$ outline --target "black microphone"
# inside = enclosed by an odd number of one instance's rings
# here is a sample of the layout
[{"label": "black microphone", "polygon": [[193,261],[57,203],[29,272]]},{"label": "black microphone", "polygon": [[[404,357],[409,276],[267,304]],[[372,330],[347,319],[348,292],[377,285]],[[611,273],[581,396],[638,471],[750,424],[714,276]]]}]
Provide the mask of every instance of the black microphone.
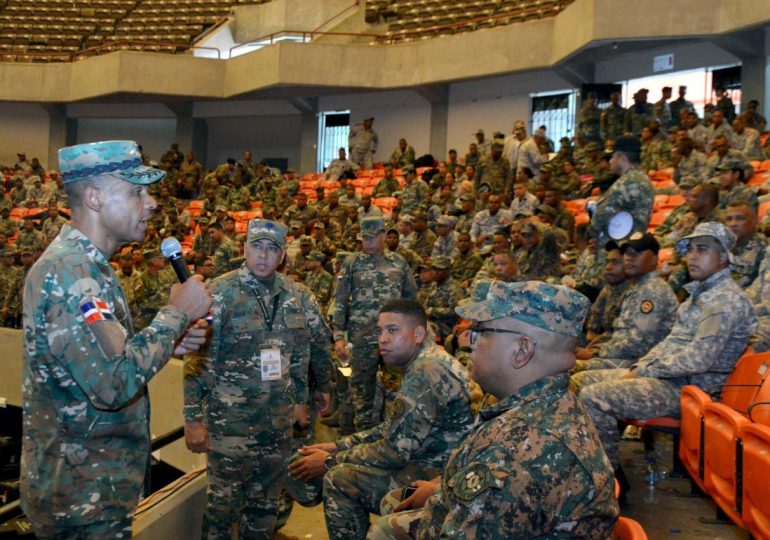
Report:
[{"label": "black microphone", "polygon": [[182,254],[182,248],[180,243],[177,238],[169,237],[164,239],[160,247],[160,249],[163,255],[170,263],[181,283],[185,283],[191,276],[187,263]]}]

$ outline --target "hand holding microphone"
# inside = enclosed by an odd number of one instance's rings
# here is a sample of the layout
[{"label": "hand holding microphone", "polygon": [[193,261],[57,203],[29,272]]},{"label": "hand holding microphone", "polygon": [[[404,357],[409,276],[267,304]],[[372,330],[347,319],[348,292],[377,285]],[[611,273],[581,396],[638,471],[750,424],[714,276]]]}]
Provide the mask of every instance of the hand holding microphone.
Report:
[{"label": "hand holding microphone", "polygon": [[205,317],[211,307],[212,302],[210,292],[200,276],[191,276],[187,264],[182,255],[181,245],[176,238],[171,237],[165,239],[161,245],[161,252],[170,262],[182,284],[172,285],[167,304],[175,307],[186,314],[191,321]]}]

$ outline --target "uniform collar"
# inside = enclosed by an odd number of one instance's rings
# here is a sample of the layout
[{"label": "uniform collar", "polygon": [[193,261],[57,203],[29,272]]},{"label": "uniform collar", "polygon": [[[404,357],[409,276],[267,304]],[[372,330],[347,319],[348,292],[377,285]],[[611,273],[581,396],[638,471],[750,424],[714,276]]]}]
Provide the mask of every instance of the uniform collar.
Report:
[{"label": "uniform collar", "polygon": [[280,274],[276,272],[274,284],[269,289],[252,274],[244,262],[241,266],[238,271],[239,278],[243,284],[261,295],[266,291],[271,296],[273,296],[281,291],[285,291],[288,290]]},{"label": "uniform collar", "polygon": [[104,265],[109,265],[109,258],[99,249],[92,242],[82,231],[73,227],[68,223],[64,223],[59,234],[60,241],[66,241],[74,243],[77,247],[91,258],[97,262]]},{"label": "uniform collar", "polygon": [[485,408],[480,411],[480,417],[485,421],[492,419],[508,411],[521,409],[525,406],[530,404],[542,406],[543,403],[559,397],[568,391],[569,378],[566,372],[552,376],[545,377],[522,388],[518,392],[499,401],[493,405]]},{"label": "uniform collar", "polygon": [[732,280],[730,266],[712,275],[703,281],[693,281],[684,285],[684,288],[693,298],[714,287],[720,282],[726,279]]}]

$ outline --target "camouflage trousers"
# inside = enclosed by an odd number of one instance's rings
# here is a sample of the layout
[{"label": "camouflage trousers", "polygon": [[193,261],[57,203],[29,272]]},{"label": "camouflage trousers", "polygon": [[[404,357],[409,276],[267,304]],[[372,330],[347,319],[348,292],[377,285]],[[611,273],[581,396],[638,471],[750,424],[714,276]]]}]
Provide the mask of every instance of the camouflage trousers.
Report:
[{"label": "camouflage trousers", "polygon": [[622,379],[629,372],[628,368],[584,371],[573,375],[572,380],[580,389],[578,396],[594,423],[607,455],[615,469],[619,466],[618,450],[620,439],[617,421],[621,419],[643,419],[661,416],[680,416],[680,389],[666,380],[651,378],[642,378]]},{"label": "camouflage trousers", "polygon": [[755,335],[757,341],[752,345],[756,352],[765,352],[770,351],[770,316],[760,316],[758,319],[758,326]]},{"label": "camouflage trousers", "polygon": [[324,512],[329,536],[331,540],[356,540],[365,538],[370,525],[369,514],[380,512],[381,501],[389,491],[409,484],[417,480],[427,480],[435,477],[439,473],[437,468],[422,468],[411,464],[400,470],[390,470],[344,463],[332,468],[324,477]]},{"label": "camouflage trousers", "polygon": [[33,528],[36,538],[43,540],[90,540],[113,539],[124,539],[129,540],[132,536],[132,519],[116,521],[95,523],[83,526],[75,527],[56,528],[48,527],[32,523]]},{"label": "camouflage trousers", "polygon": [[[621,368],[628,368],[633,364],[634,360],[602,358],[594,358],[587,360],[577,360],[574,367],[571,372],[573,374],[589,370],[597,370]],[[579,390],[577,386],[575,390]]]},{"label": "camouflage trousers", "polygon": [[208,497],[203,526],[203,539],[230,540],[235,523],[240,523],[240,539],[272,539],[276,524],[279,496],[283,487],[288,457],[291,452],[291,439],[289,432],[284,438],[277,434],[275,438],[268,442],[249,437],[227,437],[212,435],[211,441],[213,449],[208,456]]},{"label": "camouflage trousers", "polygon": [[367,540],[411,540],[415,538],[423,512],[423,509],[410,510],[394,513],[394,509],[402,500],[402,492],[403,488],[398,488],[387,493],[383,498],[380,505],[380,513],[381,517],[372,524],[367,535]]},{"label": "camouflage trousers", "polygon": [[372,152],[368,149],[358,149],[354,148],[351,149],[350,160],[359,165],[363,165],[365,169],[373,169],[373,156]]},{"label": "camouflage trousers", "polygon": [[382,408],[376,409],[375,404],[377,385],[377,374],[379,367],[379,357],[378,346],[376,342],[354,341],[351,362],[352,374],[348,381],[352,397],[354,413],[354,423],[356,431],[361,431],[379,424],[382,418]]}]

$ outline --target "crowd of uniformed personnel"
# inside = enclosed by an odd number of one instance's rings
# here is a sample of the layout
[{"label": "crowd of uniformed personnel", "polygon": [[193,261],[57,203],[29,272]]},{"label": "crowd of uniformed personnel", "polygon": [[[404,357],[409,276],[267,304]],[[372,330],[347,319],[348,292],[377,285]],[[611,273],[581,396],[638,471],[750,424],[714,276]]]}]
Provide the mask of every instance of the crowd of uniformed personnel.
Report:
[{"label": "crowd of uniformed personnel", "polygon": [[[395,482],[431,481],[473,421],[457,411],[448,427],[424,411],[442,390],[463,392],[473,414],[496,400],[469,377],[472,328],[461,317],[463,300],[491,298],[489,281],[508,283],[538,281],[578,291],[593,303],[580,339],[570,383],[587,407],[621,486],[627,487],[617,457],[616,418],[676,414],[680,384],[700,378],[710,385],[722,381],[749,342],[758,351],[770,349],[770,307],[763,287],[769,278],[768,224],[757,212],[768,191],[763,184],[746,182],[756,173],[750,162],[770,158],[770,146],[760,144],[765,122],[753,100],[739,116],[725,91],[701,119],[680,86],[678,99],[670,101],[672,90],[664,87],[660,101],[647,103],[647,90],[640,90],[626,109],[614,93],[609,106],[600,110],[591,94],[579,113],[575,140],[562,139],[557,149],[541,127],[528,135],[524,121],[516,121],[509,136],[496,132],[490,141],[479,128],[463,158],[451,149],[446,160],[426,164],[404,138],[379,170],[377,183],[364,190],[355,181],[363,167],[373,167],[378,141],[371,117],[351,130],[350,155],[343,149],[310,191],[295,170],[283,173],[247,153],[209,170],[175,144],[159,159],[166,178],[149,188],[158,206],[144,242],[127,245],[112,261],[126,296],[136,329],[148,326],[164,303],[176,278],[158,249],[162,239],[173,236],[183,242],[188,263],[207,280],[245,268],[246,221],[256,216],[286,226],[285,257],[277,272],[309,289],[325,318],[335,370],[316,369],[329,380],[314,380],[315,389],[333,390],[333,399],[320,420],[346,437],[316,450],[335,457],[323,486],[330,537],[351,538],[365,535],[369,516]],[[58,175],[20,153],[18,163],[5,169],[4,196],[0,204],[0,318],[5,326],[20,327],[22,286],[26,273],[68,218],[65,190]],[[383,306],[398,299],[417,299],[428,320],[428,339],[460,361],[434,373],[404,373],[378,353],[378,316]],[[682,201],[657,228],[647,230],[656,194],[683,195]],[[420,443],[435,441],[427,454],[411,447],[408,459],[387,443],[412,446],[414,433],[386,426],[396,418],[421,428]],[[565,202],[590,196],[597,200],[590,222],[577,222]],[[613,215],[624,210],[632,214],[632,230],[614,242],[607,233]],[[648,175],[673,166],[674,183],[657,192]],[[472,468],[485,491],[504,472]],[[377,493],[377,500],[363,505],[350,498],[356,490]],[[360,467],[402,471],[374,479]],[[470,503],[478,490],[466,485],[456,496]],[[639,395],[640,406],[632,410],[623,409],[629,395]],[[675,255],[660,265],[661,250],[674,247]],[[429,355],[421,338],[416,350],[439,359],[432,344]],[[377,525],[384,530],[400,526],[397,519]],[[415,376],[422,386],[400,386]],[[457,516],[449,506],[441,511]],[[435,387],[425,396],[424,385]]]}]

